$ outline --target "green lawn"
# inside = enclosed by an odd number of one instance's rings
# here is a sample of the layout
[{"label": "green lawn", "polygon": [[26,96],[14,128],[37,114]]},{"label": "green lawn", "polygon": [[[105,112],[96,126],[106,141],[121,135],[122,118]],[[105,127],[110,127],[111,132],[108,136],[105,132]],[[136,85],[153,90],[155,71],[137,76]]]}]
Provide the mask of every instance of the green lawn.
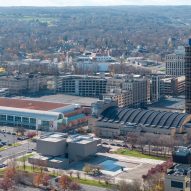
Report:
[{"label": "green lawn", "polygon": [[103,182],[100,182],[96,180],[84,179],[76,179],[75,177],[75,180],[81,184],[89,185],[99,187],[107,188],[111,188],[111,184],[108,184],[108,185]]},{"label": "green lawn", "polygon": [[0,147],[0,151],[3,151],[7,149],[9,147],[4,146],[2,147]]},{"label": "green lawn", "polygon": [[35,154],[30,153],[32,154],[28,154],[24,156],[17,159],[17,161],[21,162],[26,161]]},{"label": "green lawn", "polygon": [[[72,178],[72,179],[81,184],[89,185],[99,187],[107,188],[111,188],[112,186],[113,185],[109,184],[108,185],[103,182],[99,182],[98,180],[82,179],[82,178],[79,179],[75,177]],[[40,168],[36,167],[35,166],[34,172],[31,166],[25,166],[25,171],[23,166],[20,166],[18,169],[22,171],[28,172],[31,173],[37,172],[35,173],[40,173]],[[49,175],[53,177],[60,176],[60,174],[55,173],[57,174],[52,173],[54,172],[49,172]]]},{"label": "green lawn", "polygon": [[40,173],[40,168],[39,167],[35,167],[33,171],[33,169],[32,166],[25,166],[25,169],[24,166],[19,166],[18,168],[19,170],[31,173]]},{"label": "green lawn", "polygon": [[17,143],[19,142],[11,144],[10,148],[11,147],[16,147],[21,146],[21,143]]},{"label": "green lawn", "polygon": [[118,149],[118,150],[113,152],[114,154],[118,154],[130,156],[140,158],[157,159],[155,160],[164,160],[164,158],[160,157],[147,155],[135,150],[123,149]]}]

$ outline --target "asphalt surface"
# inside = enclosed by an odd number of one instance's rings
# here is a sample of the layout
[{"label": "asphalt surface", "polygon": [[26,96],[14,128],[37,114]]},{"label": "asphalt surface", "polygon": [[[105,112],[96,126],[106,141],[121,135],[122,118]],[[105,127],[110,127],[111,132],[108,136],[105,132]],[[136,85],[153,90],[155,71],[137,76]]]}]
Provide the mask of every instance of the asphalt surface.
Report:
[{"label": "asphalt surface", "polygon": [[[82,188],[81,191],[107,191],[107,189],[93,186],[85,185],[81,185]],[[18,187],[16,188],[20,190],[18,191],[40,191],[43,189],[29,187],[21,185]]]},{"label": "asphalt surface", "polygon": [[106,191],[109,189],[98,187],[86,185],[81,185],[83,191]]},{"label": "asphalt surface", "polygon": [[28,151],[28,150],[31,151],[31,150],[36,148],[36,143],[31,142],[29,141],[25,141],[25,143],[21,145],[16,147],[12,147],[0,152],[0,161],[1,163],[5,162],[8,158],[16,157],[17,156],[22,155]]},{"label": "asphalt surface", "polygon": [[[69,104],[73,103],[82,105],[91,106],[91,104],[99,100],[98,99],[98,98],[83,97],[79,96],[75,96],[63,94],[56,94],[54,95],[50,95],[35,97],[24,97],[23,95],[22,99],[32,100],[43,101],[54,102],[61,103],[65,103]],[[22,98],[17,96],[18,97],[12,97],[15,98]]]}]

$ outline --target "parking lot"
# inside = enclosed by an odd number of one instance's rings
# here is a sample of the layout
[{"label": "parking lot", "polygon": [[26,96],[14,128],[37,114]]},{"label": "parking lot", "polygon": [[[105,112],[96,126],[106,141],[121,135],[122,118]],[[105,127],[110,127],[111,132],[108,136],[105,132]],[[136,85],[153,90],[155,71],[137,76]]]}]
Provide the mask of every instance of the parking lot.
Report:
[{"label": "parking lot", "polygon": [[16,135],[6,134],[8,133],[1,133],[0,131],[0,142],[6,142],[7,144],[5,145],[13,144],[17,142],[18,142],[17,137]]},{"label": "parking lot", "polygon": [[[51,102],[66,103],[70,104],[73,103],[83,105],[92,106],[90,105],[98,100],[97,98],[84,97],[76,96],[61,94],[56,94],[54,95],[50,95],[35,97],[24,97],[23,95],[22,99],[26,99],[40,101],[46,101]],[[17,96],[15,97],[13,98],[22,98]]]}]

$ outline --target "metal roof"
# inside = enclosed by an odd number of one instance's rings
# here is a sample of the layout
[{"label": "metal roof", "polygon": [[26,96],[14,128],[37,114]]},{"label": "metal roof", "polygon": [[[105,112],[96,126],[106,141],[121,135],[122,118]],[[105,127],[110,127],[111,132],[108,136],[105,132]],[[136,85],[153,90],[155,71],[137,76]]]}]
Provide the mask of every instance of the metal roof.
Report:
[{"label": "metal roof", "polygon": [[168,129],[172,127],[177,128],[181,127],[184,123],[185,125],[185,121],[189,116],[191,120],[190,114],[186,114],[174,112],[163,112],[151,110],[137,109],[128,108],[124,108],[110,107],[103,111],[101,115],[101,119],[98,121],[109,122],[107,121],[112,122],[119,123],[123,122],[124,124],[131,123],[146,125],[152,126],[155,127],[166,128]]},{"label": "metal roof", "polygon": [[0,106],[0,115],[6,115],[15,116],[19,116],[33,118],[39,119],[45,121],[54,121],[60,118],[63,118],[63,115],[61,113],[49,111],[43,111],[37,110],[25,109],[9,107],[6,107]]}]

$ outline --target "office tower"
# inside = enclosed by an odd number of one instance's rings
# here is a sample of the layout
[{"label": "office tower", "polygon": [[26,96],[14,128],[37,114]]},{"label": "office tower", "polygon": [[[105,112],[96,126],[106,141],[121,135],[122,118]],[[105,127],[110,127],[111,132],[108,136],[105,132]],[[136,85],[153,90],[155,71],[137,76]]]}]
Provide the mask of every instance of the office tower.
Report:
[{"label": "office tower", "polygon": [[189,39],[189,43],[188,44],[185,48],[185,74],[186,78],[185,87],[185,109],[187,113],[191,113],[191,39]]}]

